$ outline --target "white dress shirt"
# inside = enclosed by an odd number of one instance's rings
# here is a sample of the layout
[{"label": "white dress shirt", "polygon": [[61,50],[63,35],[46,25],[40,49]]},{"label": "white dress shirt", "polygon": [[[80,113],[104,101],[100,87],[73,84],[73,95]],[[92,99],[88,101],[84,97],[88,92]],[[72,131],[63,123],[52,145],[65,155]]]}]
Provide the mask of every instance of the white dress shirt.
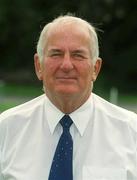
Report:
[{"label": "white dress shirt", "polygon": [[[92,93],[89,99],[78,109],[69,115],[74,120],[70,130],[73,140],[73,180],[137,180],[137,116],[136,114],[113,105],[103,99]],[[48,180],[49,172],[56,147],[59,139],[62,132],[62,128],[58,121],[65,115],[61,111],[54,106],[44,94],[24,104],[11,109],[5,112],[0,115],[0,180]]]}]

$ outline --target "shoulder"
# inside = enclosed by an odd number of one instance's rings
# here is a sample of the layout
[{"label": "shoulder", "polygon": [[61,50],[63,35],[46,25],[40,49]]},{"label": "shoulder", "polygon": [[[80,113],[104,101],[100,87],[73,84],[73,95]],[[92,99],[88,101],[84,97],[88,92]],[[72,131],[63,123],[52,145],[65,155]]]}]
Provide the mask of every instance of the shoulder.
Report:
[{"label": "shoulder", "polygon": [[45,95],[44,94],[31,100],[27,102],[17,106],[9,109],[0,114],[0,124],[4,121],[6,121],[6,119],[11,119],[16,117],[20,118],[18,117],[27,117],[31,114],[35,112],[37,110],[41,108],[43,104],[45,99]]},{"label": "shoulder", "polygon": [[113,120],[125,123],[129,125],[132,129],[136,131],[137,134],[137,114],[135,113],[120,107],[111,103],[100,97],[95,94],[93,94],[93,98],[95,107],[95,111],[101,115],[99,116],[105,117],[109,119],[115,121]]},{"label": "shoulder", "polygon": [[[42,117],[43,113],[44,106],[45,102],[45,98],[46,98],[45,94],[40,96],[25,103],[10,109],[0,114],[0,152],[3,150],[4,144],[9,143],[10,145],[10,141],[12,141],[18,138],[19,138],[20,134],[21,134],[25,132],[26,133],[28,129],[28,133],[29,132],[33,126],[34,123],[36,127],[37,125],[38,124],[33,122],[38,122],[40,117]],[[7,137],[7,142],[6,140]]]},{"label": "shoulder", "polygon": [[44,103],[45,101],[45,95],[42,95],[25,103],[10,109],[0,114],[0,152],[3,145],[5,142],[6,144],[5,138],[8,137],[10,138],[8,139],[13,139],[14,137],[18,137],[17,134],[19,135],[25,128],[32,125],[35,120],[39,120],[39,117],[42,116]]}]

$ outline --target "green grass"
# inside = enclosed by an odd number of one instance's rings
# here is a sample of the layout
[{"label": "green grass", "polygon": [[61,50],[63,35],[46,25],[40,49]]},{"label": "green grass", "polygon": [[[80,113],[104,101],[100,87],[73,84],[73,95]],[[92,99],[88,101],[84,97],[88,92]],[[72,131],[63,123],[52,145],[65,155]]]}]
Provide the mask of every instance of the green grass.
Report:
[{"label": "green grass", "polygon": [[[0,86],[0,112],[2,112],[10,108],[18,105],[24,102],[25,100],[23,99],[31,99],[40,95],[43,93],[42,90],[42,88],[40,87],[25,85],[8,85],[10,84],[6,85]],[[7,100],[11,98],[12,96],[12,100],[8,100],[10,101]],[[18,100],[19,98],[19,102]]]},{"label": "green grass", "polygon": [[18,105],[18,103],[2,103],[4,104],[0,104],[0,112],[2,112],[10,108],[14,107]]},{"label": "green grass", "polygon": [[137,104],[137,94],[123,94],[119,97],[119,101],[123,103],[136,104]]},{"label": "green grass", "polygon": [[32,86],[26,85],[5,85],[1,87],[0,88],[0,95],[9,96],[16,96],[21,97],[19,96],[23,97],[21,96],[26,97],[32,97],[37,96],[42,93],[42,91],[41,87]]},{"label": "green grass", "polygon": [[[121,103],[122,103],[137,104],[137,93],[124,93],[118,92],[118,102]],[[97,89],[95,92],[96,93],[100,96],[109,101],[110,97],[108,96],[110,96],[110,92],[107,90],[104,91],[103,89],[102,91]]]},{"label": "green grass", "polygon": [[[28,100],[26,99],[33,99],[33,98],[38,96],[42,94],[42,88],[39,86],[21,85],[23,86],[17,85],[11,85],[10,84],[6,85],[0,86],[0,112],[4,112],[3,111],[20,104],[26,101]],[[118,104],[132,105],[137,104],[137,94],[119,94]],[[109,92],[105,91],[101,91],[103,92],[98,93],[96,93],[107,100],[109,100]],[[8,101],[3,100],[3,97],[7,98],[7,99],[14,96],[16,100],[14,102],[14,98],[13,99]],[[19,102],[18,100],[19,98]],[[136,112],[136,109],[135,110]]]}]

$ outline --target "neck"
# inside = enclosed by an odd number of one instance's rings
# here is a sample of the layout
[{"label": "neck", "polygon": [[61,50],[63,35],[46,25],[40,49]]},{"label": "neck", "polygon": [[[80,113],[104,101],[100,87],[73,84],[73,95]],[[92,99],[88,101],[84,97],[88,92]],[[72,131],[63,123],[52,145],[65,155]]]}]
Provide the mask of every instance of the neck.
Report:
[{"label": "neck", "polygon": [[66,114],[70,114],[71,113],[77,109],[83,104],[85,103],[88,98],[89,98],[90,94],[87,95],[83,97],[78,97],[80,96],[75,97],[63,95],[55,97],[54,95],[54,97],[50,96],[47,95],[47,96],[54,105],[61,111]]}]

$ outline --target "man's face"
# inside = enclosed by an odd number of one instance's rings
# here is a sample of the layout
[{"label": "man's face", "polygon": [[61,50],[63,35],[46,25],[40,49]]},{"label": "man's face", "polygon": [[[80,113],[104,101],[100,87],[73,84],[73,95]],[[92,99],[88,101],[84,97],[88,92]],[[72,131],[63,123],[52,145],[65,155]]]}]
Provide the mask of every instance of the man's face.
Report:
[{"label": "man's face", "polygon": [[37,68],[41,70],[40,78],[43,82],[46,92],[47,96],[51,97],[60,96],[71,96],[71,97],[75,96],[82,97],[80,96],[86,97],[90,95],[92,88],[92,83],[96,78],[97,75],[100,68],[100,63],[97,62],[95,66],[94,66],[91,58],[90,45],[89,33],[87,29],[74,24],[69,25],[57,26],[54,30],[50,30],[50,31],[45,49],[43,61],[41,65],[37,65],[38,63],[35,65],[40,67]]}]

